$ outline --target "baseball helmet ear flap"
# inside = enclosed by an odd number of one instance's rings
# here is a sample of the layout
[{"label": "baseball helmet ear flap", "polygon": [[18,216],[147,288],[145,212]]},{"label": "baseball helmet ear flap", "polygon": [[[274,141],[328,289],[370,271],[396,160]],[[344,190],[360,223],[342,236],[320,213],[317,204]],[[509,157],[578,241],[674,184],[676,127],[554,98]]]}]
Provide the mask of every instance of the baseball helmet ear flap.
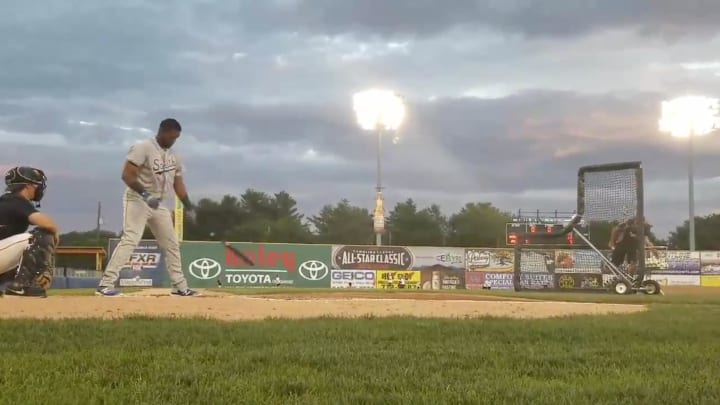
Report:
[{"label": "baseball helmet ear flap", "polygon": [[47,183],[47,178],[45,174],[42,170],[35,168],[23,166],[15,167],[6,172],[5,178],[5,182],[8,190],[13,190],[22,185],[33,184],[37,186],[33,200],[33,201],[38,202],[43,198]]}]

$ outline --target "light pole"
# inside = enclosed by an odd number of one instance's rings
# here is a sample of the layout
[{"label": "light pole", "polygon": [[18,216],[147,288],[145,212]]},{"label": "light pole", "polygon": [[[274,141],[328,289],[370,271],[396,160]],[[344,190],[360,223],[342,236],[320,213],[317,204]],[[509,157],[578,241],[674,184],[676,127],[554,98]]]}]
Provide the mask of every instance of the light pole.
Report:
[{"label": "light pole", "polygon": [[382,137],[384,132],[397,130],[405,119],[406,109],[403,100],[392,91],[372,89],[353,94],[353,106],[358,124],[362,129],[375,132],[377,136],[377,168],[376,191],[376,200],[374,216],[374,229],[376,236],[376,245],[381,246],[385,222],[382,191],[382,172],[381,161]]},{"label": "light pole", "polygon": [[696,247],[695,238],[694,186],[694,137],[699,136],[704,136],[716,129],[718,121],[719,104],[717,99],[699,96],[685,96],[662,102],[661,106],[662,110],[659,125],[660,131],[670,133],[673,137],[688,138],[688,175],[689,215],[689,250],[694,252]]}]

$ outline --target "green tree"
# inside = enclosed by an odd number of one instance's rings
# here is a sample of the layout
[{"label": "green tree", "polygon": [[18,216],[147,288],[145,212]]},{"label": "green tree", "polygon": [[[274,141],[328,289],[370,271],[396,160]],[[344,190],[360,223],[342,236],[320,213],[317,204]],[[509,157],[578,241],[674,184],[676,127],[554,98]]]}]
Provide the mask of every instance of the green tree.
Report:
[{"label": "green tree", "polygon": [[343,199],[334,206],[330,205],[323,206],[318,215],[313,216],[309,219],[316,231],[316,241],[320,243],[349,244],[357,244],[366,245],[373,244],[374,240],[373,231],[373,221],[370,213],[368,209],[351,205],[347,199]]},{"label": "green tree", "polygon": [[247,190],[241,197],[240,201],[244,220],[234,229],[233,234],[245,241],[260,242],[306,243],[310,241],[312,236],[307,223],[305,223],[303,214],[299,213],[295,201],[287,192],[282,191],[273,195],[253,190]]},{"label": "green tree", "polygon": [[220,202],[205,198],[199,201],[196,214],[196,222],[186,219],[185,226],[185,240],[224,240],[258,242],[273,242],[302,243],[309,242],[312,236],[302,214],[298,210],[296,201],[285,191],[272,195],[251,189],[249,189],[238,198],[230,195],[223,196]]},{"label": "green tree", "polygon": [[234,232],[244,220],[245,216],[240,200],[236,197],[231,195],[225,195],[218,201],[207,198],[200,199],[197,203],[196,212],[196,217],[194,221],[186,216],[184,223],[184,239],[189,240],[210,240],[215,241],[222,240],[226,238],[234,240],[237,232]]},{"label": "green tree", "polygon": [[60,246],[75,246],[98,247],[102,247],[106,248],[108,245],[108,240],[111,238],[115,238],[120,237],[115,233],[110,231],[102,230],[98,233],[95,229],[90,231],[74,231],[63,234],[60,235]]},{"label": "green tree", "polygon": [[[710,214],[710,215],[695,218],[695,228],[696,250],[720,250],[720,214]],[[676,229],[670,233],[668,240],[668,247],[674,249],[679,249],[684,250],[689,249],[689,221],[686,220],[682,225],[676,227]]]},{"label": "green tree", "polygon": [[448,245],[460,247],[505,247],[505,239],[506,223],[511,222],[511,214],[500,210],[487,201],[480,203],[468,203],[458,212],[452,215],[448,222],[449,226]]},{"label": "green tree", "polygon": [[404,202],[397,203],[388,216],[388,229],[391,234],[392,244],[396,245],[415,246],[443,246],[445,239],[445,234],[447,221],[440,211],[439,207],[436,205],[419,210],[413,199],[409,199]]}]

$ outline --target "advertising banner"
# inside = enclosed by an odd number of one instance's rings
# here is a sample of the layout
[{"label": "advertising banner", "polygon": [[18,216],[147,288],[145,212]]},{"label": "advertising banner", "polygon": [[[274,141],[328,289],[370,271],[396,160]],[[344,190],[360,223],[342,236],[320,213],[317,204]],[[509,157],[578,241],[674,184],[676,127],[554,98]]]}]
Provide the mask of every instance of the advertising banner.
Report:
[{"label": "advertising banner", "polygon": [[698,275],[683,275],[661,274],[653,274],[648,277],[651,279],[659,282],[663,286],[700,286],[701,282],[701,277]]},{"label": "advertising banner", "polygon": [[555,273],[584,273],[601,274],[601,269],[602,259],[600,255],[594,251],[589,249],[559,249],[555,251]]},{"label": "advertising banner", "polygon": [[[161,251],[155,240],[141,240],[138,245],[134,250],[130,258],[120,272],[118,283],[119,287],[160,287],[169,286],[169,281],[166,270],[164,256]],[[119,242],[119,239],[110,239],[108,245],[108,258],[111,257]]]},{"label": "advertising banner", "polygon": [[375,288],[377,276],[375,270],[331,270],[331,288]]},{"label": "advertising banner", "polygon": [[514,290],[513,279],[515,273],[501,272],[488,272],[466,271],[465,276],[465,284],[467,289],[479,289]]},{"label": "advertising banner", "polygon": [[706,275],[720,275],[720,251],[704,251],[700,252],[701,274]]},{"label": "advertising banner", "polygon": [[411,253],[413,258],[411,269],[416,270],[453,270],[461,272],[465,270],[465,249],[461,248],[431,247],[408,247]]},{"label": "advertising banner", "polygon": [[190,284],[195,287],[241,286],[246,287],[288,286],[321,288],[330,286],[331,282],[330,267],[332,250],[330,245],[273,244],[249,243],[234,243],[230,245],[252,260],[251,264],[220,242],[182,242],[183,267]]},{"label": "advertising banner", "polygon": [[421,270],[421,288],[427,290],[458,289],[465,289],[465,271],[449,270]]},{"label": "advertising banner", "polygon": [[469,270],[465,272],[465,288],[470,290],[475,289],[482,289],[484,284],[484,273],[475,271]]},{"label": "advertising banner", "polygon": [[659,251],[658,249],[657,254],[664,253],[664,265],[660,268],[651,270],[653,274],[690,274],[699,275],[701,266],[700,263],[700,252],[680,251],[675,250],[665,251]]},{"label": "advertising banner", "polygon": [[565,290],[570,289],[599,289],[603,287],[603,274],[583,274],[570,273],[566,274],[555,274],[556,288]]},{"label": "advertising banner", "polygon": [[401,280],[405,280],[405,289],[419,289],[421,281],[421,271],[403,270],[380,270],[376,272],[377,279],[376,285],[378,289],[389,289],[393,288],[396,289],[402,286]]},{"label": "advertising banner", "polygon": [[532,272],[528,273],[521,273],[520,278],[520,287],[524,289],[550,289],[555,288],[555,275],[548,273],[535,273]]},{"label": "advertising banner", "polygon": [[720,287],[720,275],[705,275],[701,276],[701,286],[706,287]]},{"label": "advertising banner", "polygon": [[483,272],[483,286],[492,290],[514,290],[514,286],[513,281],[514,274],[505,272],[501,273],[497,273]]},{"label": "advertising banner", "polygon": [[410,250],[406,247],[384,246],[344,245],[336,245],[332,247],[332,269],[340,269],[401,270],[411,269],[413,265],[413,256]]},{"label": "advertising banner", "polygon": [[514,253],[513,249],[483,249],[469,248],[465,250],[465,269],[469,271],[502,272],[512,272],[514,267]]}]

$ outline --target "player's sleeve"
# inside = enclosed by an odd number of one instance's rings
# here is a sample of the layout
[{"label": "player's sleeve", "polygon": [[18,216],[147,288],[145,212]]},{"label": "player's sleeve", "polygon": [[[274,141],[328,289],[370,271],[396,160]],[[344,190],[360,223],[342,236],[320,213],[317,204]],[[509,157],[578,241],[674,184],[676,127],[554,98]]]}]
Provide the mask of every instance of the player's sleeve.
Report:
[{"label": "player's sleeve", "polygon": [[144,164],[147,158],[146,143],[136,143],[131,146],[127,155],[127,160],[137,166],[140,166]]},{"label": "player's sleeve", "polygon": [[30,215],[35,214],[33,213],[39,212],[38,211],[34,205],[29,201],[22,201],[17,204],[16,210],[19,216],[23,218],[28,219]]}]

